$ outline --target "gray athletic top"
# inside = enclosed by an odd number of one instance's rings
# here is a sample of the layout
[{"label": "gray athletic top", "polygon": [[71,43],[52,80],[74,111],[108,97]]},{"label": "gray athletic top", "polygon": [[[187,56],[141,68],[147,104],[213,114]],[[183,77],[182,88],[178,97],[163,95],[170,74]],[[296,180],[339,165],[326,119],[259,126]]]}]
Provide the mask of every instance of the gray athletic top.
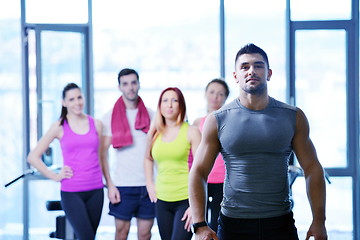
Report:
[{"label": "gray athletic top", "polygon": [[224,197],[222,203],[222,213],[226,216],[234,218],[265,218],[283,215],[290,211],[289,189],[288,178],[288,163],[290,155],[292,151],[292,140],[295,132],[296,118],[296,107],[288,105],[271,98],[268,105],[264,110],[255,111],[242,106],[238,98],[215,112],[218,130],[218,136],[221,146],[221,151],[226,167],[226,173],[224,185]]}]

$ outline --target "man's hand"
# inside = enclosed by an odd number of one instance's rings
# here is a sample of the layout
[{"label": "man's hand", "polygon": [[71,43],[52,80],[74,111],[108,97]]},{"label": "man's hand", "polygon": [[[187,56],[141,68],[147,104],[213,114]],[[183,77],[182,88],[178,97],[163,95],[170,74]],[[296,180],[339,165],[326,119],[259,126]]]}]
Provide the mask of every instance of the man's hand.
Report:
[{"label": "man's hand", "polygon": [[116,204],[120,202],[121,200],[120,193],[118,189],[117,190],[116,186],[108,186],[108,196],[109,200],[112,204]]},{"label": "man's hand", "polygon": [[313,221],[307,233],[306,240],[309,240],[311,236],[313,236],[315,240],[327,240],[327,232],[325,226],[323,222],[315,222]]},{"label": "man's hand", "polygon": [[204,226],[206,227],[201,227],[197,229],[195,236],[195,240],[219,240],[218,236],[216,234],[209,226]]},{"label": "man's hand", "polygon": [[156,194],[156,187],[154,183],[152,182],[150,182],[146,184],[147,191],[150,199],[152,201],[150,202],[156,203],[157,199]]}]

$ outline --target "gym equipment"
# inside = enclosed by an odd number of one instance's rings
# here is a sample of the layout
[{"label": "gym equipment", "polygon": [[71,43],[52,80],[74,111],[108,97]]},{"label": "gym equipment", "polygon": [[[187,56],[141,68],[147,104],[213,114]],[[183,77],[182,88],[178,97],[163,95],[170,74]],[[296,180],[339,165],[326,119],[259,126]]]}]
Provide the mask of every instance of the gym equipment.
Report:
[{"label": "gym equipment", "polygon": [[[60,215],[56,217],[56,229],[55,231],[50,233],[49,235],[51,238],[55,238],[67,240],[75,240],[77,239],[72,227],[67,219],[65,215]],[[48,211],[55,211],[62,210],[62,207],[60,201],[47,201],[46,203],[46,207]]]}]

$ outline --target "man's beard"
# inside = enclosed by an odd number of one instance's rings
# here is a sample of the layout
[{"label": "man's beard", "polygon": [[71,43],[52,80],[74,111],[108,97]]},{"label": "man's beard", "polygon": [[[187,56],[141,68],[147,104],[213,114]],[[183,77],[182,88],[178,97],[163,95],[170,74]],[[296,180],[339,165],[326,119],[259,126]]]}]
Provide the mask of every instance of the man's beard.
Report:
[{"label": "man's beard", "polygon": [[257,86],[255,87],[246,87],[248,86],[243,87],[243,90],[247,93],[254,95],[261,95],[265,92],[266,88],[266,84],[262,83]]},{"label": "man's beard", "polygon": [[131,94],[123,94],[124,97],[129,101],[136,101],[138,98],[138,94],[134,94],[136,93],[134,92]]}]

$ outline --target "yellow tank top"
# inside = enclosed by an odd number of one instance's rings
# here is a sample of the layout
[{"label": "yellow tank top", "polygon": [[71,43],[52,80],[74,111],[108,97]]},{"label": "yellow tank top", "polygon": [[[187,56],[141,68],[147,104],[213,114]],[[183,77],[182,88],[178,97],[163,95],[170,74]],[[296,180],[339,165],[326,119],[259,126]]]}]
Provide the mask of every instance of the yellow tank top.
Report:
[{"label": "yellow tank top", "polygon": [[190,144],[187,138],[188,127],[190,126],[185,121],[180,128],[178,135],[172,142],[162,142],[162,134],[159,134],[154,143],[152,149],[152,155],[157,164],[158,171],[156,178],[156,190],[157,198],[164,201],[173,202],[188,199],[188,157],[190,150]]}]

